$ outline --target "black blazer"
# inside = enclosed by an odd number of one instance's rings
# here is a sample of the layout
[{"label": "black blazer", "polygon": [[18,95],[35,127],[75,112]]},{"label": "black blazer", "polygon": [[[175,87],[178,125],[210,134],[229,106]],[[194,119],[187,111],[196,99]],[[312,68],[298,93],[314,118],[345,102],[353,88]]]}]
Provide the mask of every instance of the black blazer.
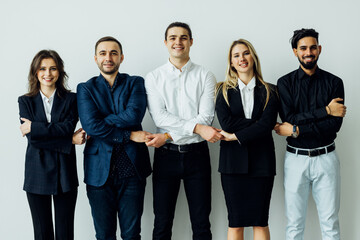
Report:
[{"label": "black blazer", "polygon": [[247,174],[251,176],[275,176],[275,153],[274,144],[272,136],[272,131],[276,123],[279,103],[276,91],[275,86],[269,84],[272,90],[269,101],[264,111],[263,109],[266,99],[266,90],[264,85],[257,81],[254,91],[254,106],[251,119],[246,119],[243,108],[239,88],[228,90],[228,97],[230,108],[227,104],[220,89],[219,93],[216,100],[216,106],[217,116],[222,129],[227,132],[231,133],[235,133],[239,141],[221,141],[220,146],[219,172],[227,174]]},{"label": "black blazer", "polygon": [[38,194],[56,194],[60,191],[65,192],[77,188],[78,184],[76,165],[75,147],[72,143],[72,136],[78,120],[76,93],[65,93],[60,97],[55,93],[51,114],[51,123],[47,122],[44,108],[40,93],[32,97],[26,96],[20,96],[18,99],[20,117],[26,118],[32,121],[31,128],[31,132],[26,135],[28,139],[28,143],[25,160],[25,177],[23,189],[28,192]]}]

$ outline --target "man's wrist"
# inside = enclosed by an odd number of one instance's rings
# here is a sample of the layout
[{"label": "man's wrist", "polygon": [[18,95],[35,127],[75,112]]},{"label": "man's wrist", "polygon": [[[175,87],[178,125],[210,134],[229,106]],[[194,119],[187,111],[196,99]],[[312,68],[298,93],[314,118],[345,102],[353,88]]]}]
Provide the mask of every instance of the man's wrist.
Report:
[{"label": "man's wrist", "polygon": [[299,130],[298,126],[294,124],[293,127],[293,128],[292,132],[291,137],[296,138],[297,138],[299,134]]},{"label": "man's wrist", "polygon": [[165,139],[165,143],[169,143],[173,140],[172,139],[169,133],[167,132],[164,133]]},{"label": "man's wrist", "polygon": [[324,107],[326,108],[326,111],[328,115],[331,115],[331,110],[329,106]]}]

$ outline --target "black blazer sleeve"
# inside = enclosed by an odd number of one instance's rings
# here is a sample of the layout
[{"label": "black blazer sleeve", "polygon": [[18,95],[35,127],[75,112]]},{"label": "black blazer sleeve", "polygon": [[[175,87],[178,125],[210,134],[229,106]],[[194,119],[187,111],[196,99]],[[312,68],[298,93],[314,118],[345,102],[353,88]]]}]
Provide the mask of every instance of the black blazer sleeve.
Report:
[{"label": "black blazer sleeve", "polygon": [[76,95],[72,93],[68,93],[60,99],[57,95],[54,100],[52,112],[52,121],[49,123],[44,119],[39,118],[41,115],[40,111],[43,110],[41,99],[42,98],[22,96],[18,98],[20,117],[26,118],[32,121],[31,126],[31,132],[26,135],[30,144],[36,147],[69,154],[72,146],[72,137],[78,120],[78,116],[76,99]]}]

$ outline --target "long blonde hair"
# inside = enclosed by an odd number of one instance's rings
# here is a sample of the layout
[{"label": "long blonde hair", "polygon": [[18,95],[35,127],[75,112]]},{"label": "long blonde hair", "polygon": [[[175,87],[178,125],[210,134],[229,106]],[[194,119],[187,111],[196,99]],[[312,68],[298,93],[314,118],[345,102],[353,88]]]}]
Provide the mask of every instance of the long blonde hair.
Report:
[{"label": "long blonde hair", "polygon": [[216,87],[216,96],[221,89],[223,96],[228,106],[230,106],[228,98],[228,89],[235,89],[238,85],[238,76],[237,72],[235,68],[231,66],[232,51],[235,46],[239,44],[245,45],[249,50],[252,57],[254,61],[253,71],[256,79],[265,86],[267,94],[265,103],[264,108],[265,109],[269,100],[270,96],[270,92],[271,90],[269,84],[264,81],[262,75],[260,61],[258,56],[252,44],[248,41],[244,39],[240,39],[233,42],[230,47],[228,55],[228,62],[225,80],[224,82],[219,82]]}]

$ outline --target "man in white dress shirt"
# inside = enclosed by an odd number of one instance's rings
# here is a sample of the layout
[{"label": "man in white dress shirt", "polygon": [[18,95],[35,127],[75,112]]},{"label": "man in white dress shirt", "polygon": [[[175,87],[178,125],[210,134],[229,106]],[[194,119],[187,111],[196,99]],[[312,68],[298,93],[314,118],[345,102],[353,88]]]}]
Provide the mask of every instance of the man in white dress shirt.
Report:
[{"label": "man in white dress shirt", "polygon": [[193,234],[193,240],[208,240],[212,238],[210,228],[209,216],[211,209],[211,172],[209,152],[206,141],[215,142],[222,139],[221,130],[211,127],[214,116],[214,92],[216,80],[213,74],[202,67],[191,62],[189,55],[190,48],[193,43],[192,34],[190,28],[186,23],[174,22],[168,26],[165,32],[165,44],[168,49],[169,55],[167,63],[151,72],[146,77],[145,84],[148,101],[148,108],[157,128],[157,133],[148,136],[149,140],[146,145],[156,147],[155,152],[153,170],[153,188],[155,223],[154,222],[153,240],[167,240],[171,239],[173,221],[176,203],[181,180],[183,180],[186,195],[188,202]]}]

